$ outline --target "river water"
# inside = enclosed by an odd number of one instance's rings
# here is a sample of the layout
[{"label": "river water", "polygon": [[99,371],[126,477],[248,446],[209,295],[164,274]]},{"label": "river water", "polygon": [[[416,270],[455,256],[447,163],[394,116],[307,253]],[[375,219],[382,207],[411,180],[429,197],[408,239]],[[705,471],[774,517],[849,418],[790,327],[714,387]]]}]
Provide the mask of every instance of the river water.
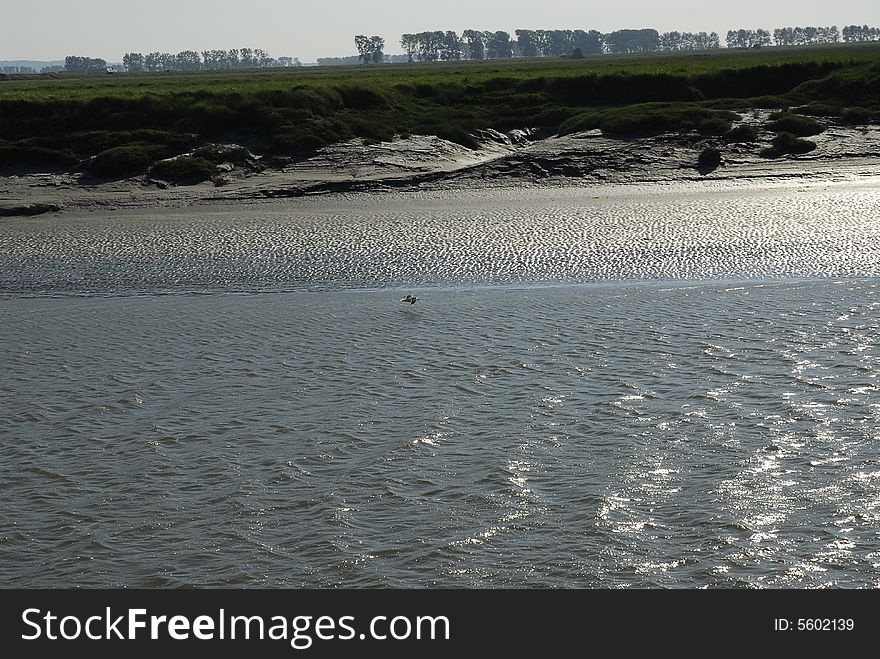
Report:
[{"label": "river water", "polygon": [[[220,210],[152,211],[7,221],[0,225],[0,356],[0,586],[686,587],[880,587],[880,347],[880,185],[867,182],[729,188],[516,191],[309,199]],[[409,292],[422,298],[415,306],[399,302]]]}]

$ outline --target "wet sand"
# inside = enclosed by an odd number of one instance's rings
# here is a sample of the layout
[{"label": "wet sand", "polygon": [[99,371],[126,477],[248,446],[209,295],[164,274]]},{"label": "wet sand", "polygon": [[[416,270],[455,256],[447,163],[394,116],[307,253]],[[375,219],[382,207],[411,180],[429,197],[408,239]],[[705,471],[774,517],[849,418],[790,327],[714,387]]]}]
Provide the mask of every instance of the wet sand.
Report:
[{"label": "wet sand", "polygon": [[732,280],[880,276],[879,176],[861,176],[851,180],[718,180],[587,187],[511,187],[500,189],[397,191],[203,203],[177,208],[131,208],[70,212],[0,222],[0,296],[132,295],[396,288],[427,288],[526,283],[533,284],[661,280]]}]

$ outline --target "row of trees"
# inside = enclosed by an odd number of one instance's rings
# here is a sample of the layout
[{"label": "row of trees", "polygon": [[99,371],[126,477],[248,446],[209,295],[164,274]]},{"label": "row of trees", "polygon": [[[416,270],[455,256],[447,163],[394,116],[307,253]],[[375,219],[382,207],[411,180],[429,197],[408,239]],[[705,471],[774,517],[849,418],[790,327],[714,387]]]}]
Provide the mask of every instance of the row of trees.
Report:
[{"label": "row of trees", "polygon": [[838,43],[842,40],[848,43],[880,41],[880,29],[867,26],[858,26],[853,25],[844,27],[842,31],[836,26],[824,27],[790,27],[775,29],[772,36],[765,30],[732,30],[727,33],[727,45],[731,48],[745,48],[775,45],[780,46],[808,45],[834,43]]},{"label": "row of trees", "polygon": [[720,39],[718,34],[714,32],[710,33],[703,32],[695,33],[672,31],[664,33],[660,35],[659,50],[667,52],[682,51],[691,51],[708,50],[720,48]]},{"label": "row of trees", "polygon": [[65,63],[64,71],[72,73],[102,73],[106,71],[108,64],[104,59],[83,57],[79,56],[66,56]]},{"label": "row of trees", "polygon": [[400,43],[410,61],[457,61],[463,59],[479,60],[508,58],[515,56],[509,33],[501,31],[496,32],[469,30],[465,30],[460,37],[453,31],[433,31],[402,35]]},{"label": "row of trees", "polygon": [[829,43],[839,43],[841,39],[841,35],[836,25],[828,27],[788,27],[774,30],[773,37],[775,44],[779,46],[802,45],[807,45]]},{"label": "row of trees", "polygon": [[520,57],[559,56],[570,54],[576,49],[580,49],[581,54],[597,54],[601,52],[602,44],[602,35],[598,31],[568,30],[515,30],[516,42]]},{"label": "row of trees", "polygon": [[123,58],[123,66],[127,72],[153,72],[169,70],[177,71],[221,70],[287,67],[302,66],[298,59],[290,57],[271,58],[263,49],[242,48],[229,50],[214,50],[198,52],[189,50],[175,54],[155,52],[144,55],[140,53],[126,53]]},{"label": "row of trees", "polygon": [[841,35],[836,25],[828,27],[790,27],[775,29],[772,36],[768,31],[762,29],[754,30],[732,30],[727,33],[726,41],[728,48],[751,48],[775,45],[780,46],[809,45],[840,42]]},{"label": "row of trees", "polygon": [[729,30],[726,36],[726,43],[728,48],[754,48],[772,45],[772,38],[770,33],[764,29],[752,30],[741,29],[739,30]]},{"label": "row of trees", "polygon": [[650,29],[628,30],[620,30],[607,34],[602,35],[605,53],[635,53],[656,52],[659,48],[660,36],[656,30]]},{"label": "row of trees", "polygon": [[844,42],[857,42],[880,41],[880,29],[874,27],[851,25],[843,28],[842,34]]},{"label": "row of trees", "polygon": [[[400,40],[407,61],[446,61],[570,56],[610,53],[614,54],[708,50],[721,48],[718,33],[667,32],[662,34],[653,29],[625,29],[603,34],[595,30],[515,30],[515,38],[505,31],[483,31],[467,29],[460,36],[454,31],[431,31],[403,34]],[[232,50],[184,51],[177,54],[154,52],[144,55],[140,53],[125,53],[122,63],[126,71],[136,72],[220,70],[287,67],[302,66],[298,58],[286,57],[272,58],[262,49],[241,48]],[[880,28],[851,25],[838,30],[837,26],[823,27],[790,27],[775,29],[772,34],[765,29],[727,31],[726,42],[727,48],[746,48],[834,43],[847,42],[880,41]],[[379,36],[356,35],[355,42],[358,52],[356,61],[373,64],[399,60],[397,56],[384,55],[385,40]],[[109,65],[104,59],[75,56],[65,58],[64,71],[74,73],[94,73],[106,71]],[[322,58],[325,63],[337,63],[350,58]]]},{"label": "row of trees", "polygon": [[718,47],[718,34],[667,33],[662,36],[654,29],[630,30],[621,30],[606,34],[593,30],[515,30],[515,39],[506,31],[483,31],[468,29],[459,36],[455,31],[431,31],[403,34],[399,43],[411,61],[446,61],[496,59],[503,59],[515,57],[537,57],[570,55],[577,51],[582,54],[653,52],[659,50],[679,50]]},{"label": "row of trees", "polygon": [[[403,34],[399,42],[409,61],[446,61],[558,56],[581,54],[663,52],[708,50],[722,48],[718,33],[667,32],[662,34],[653,29],[625,30],[603,33],[593,30],[515,30],[515,40],[509,33],[502,31],[483,31],[468,29],[459,36],[455,31],[431,31]],[[730,48],[750,48],[777,45],[805,45],[840,42],[841,33],[836,26],[824,27],[791,27],[776,29],[772,34],[766,30],[729,30],[726,36],[726,45]],[[866,26],[849,26],[843,29],[843,40],[848,42],[880,40],[880,30]],[[381,62],[361,47],[368,44],[365,36],[359,35],[360,62]]]}]

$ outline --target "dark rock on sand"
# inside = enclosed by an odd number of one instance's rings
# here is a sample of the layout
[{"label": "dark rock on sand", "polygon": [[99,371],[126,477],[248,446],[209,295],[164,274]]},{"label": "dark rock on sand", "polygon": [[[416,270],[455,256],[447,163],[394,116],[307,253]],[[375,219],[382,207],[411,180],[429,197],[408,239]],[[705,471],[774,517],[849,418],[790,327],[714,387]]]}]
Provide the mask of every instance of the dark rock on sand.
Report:
[{"label": "dark rock on sand", "polygon": [[47,213],[62,211],[63,206],[49,203],[34,203],[25,205],[11,206],[0,206],[0,217],[31,216],[39,215]]}]

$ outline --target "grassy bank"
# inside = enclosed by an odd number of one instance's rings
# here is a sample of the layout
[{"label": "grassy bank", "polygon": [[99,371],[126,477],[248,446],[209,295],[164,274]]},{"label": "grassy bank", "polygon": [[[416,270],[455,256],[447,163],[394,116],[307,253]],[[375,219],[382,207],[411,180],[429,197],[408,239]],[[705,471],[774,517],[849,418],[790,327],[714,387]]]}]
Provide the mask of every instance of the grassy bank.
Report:
[{"label": "grassy bank", "polygon": [[[237,142],[263,154],[304,155],[325,144],[356,137],[385,141],[397,134],[433,134],[469,146],[475,145],[469,132],[481,128],[547,127],[565,132],[594,128],[622,137],[671,131],[697,131],[705,135],[729,135],[734,111],[752,107],[795,108],[802,114],[837,117],[855,123],[875,120],[880,112],[880,44],[635,56],[605,56],[578,60],[552,59],[291,69],[217,73],[127,74],[112,76],[21,76],[0,81],[0,166],[52,165],[85,168],[100,177],[144,172],[156,162],[211,142]],[[767,129],[795,134],[798,121],[787,114]],[[210,170],[201,161],[200,172]]]}]

